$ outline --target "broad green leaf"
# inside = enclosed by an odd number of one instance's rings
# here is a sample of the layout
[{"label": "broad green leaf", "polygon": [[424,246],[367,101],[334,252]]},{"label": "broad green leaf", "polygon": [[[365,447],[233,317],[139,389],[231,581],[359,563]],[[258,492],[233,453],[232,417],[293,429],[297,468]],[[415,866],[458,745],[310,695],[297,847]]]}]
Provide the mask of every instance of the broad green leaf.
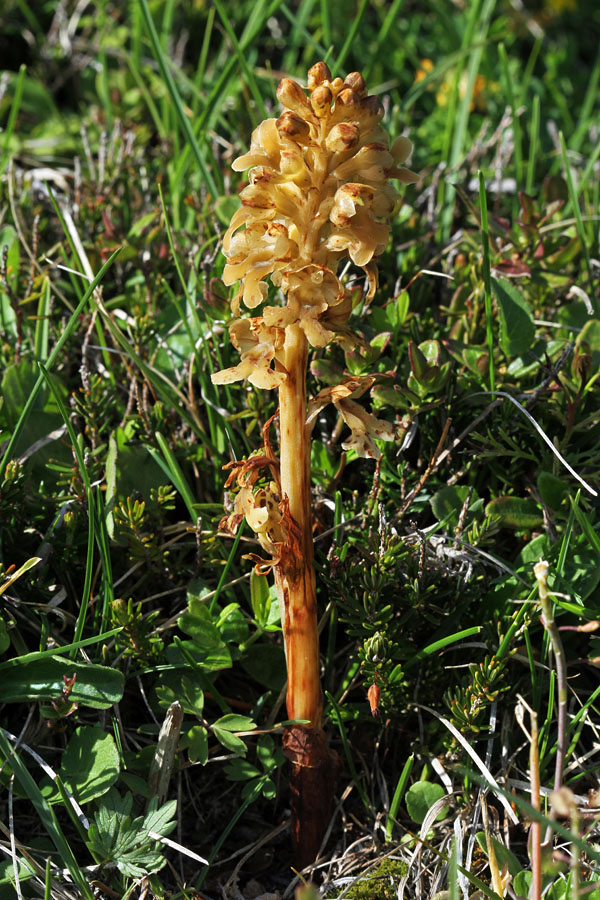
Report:
[{"label": "broad green leaf", "polygon": [[[14,867],[11,859],[0,861],[0,890],[6,886],[10,886],[11,893],[5,895],[0,893],[0,898],[7,896],[14,897]],[[23,861],[17,858],[17,865],[19,881],[23,882],[31,878],[35,873],[32,868]]]},{"label": "broad green leaf", "polygon": [[188,730],[187,737],[189,742],[188,747],[188,757],[191,762],[200,762],[201,765],[205,765],[208,759],[208,742],[207,729],[199,725],[194,725]]},{"label": "broad green leaf", "polygon": [[245,756],[247,752],[247,748],[243,740],[242,740],[227,729],[223,729],[213,724],[213,732],[218,741],[228,750],[241,756]]},{"label": "broad green leaf", "polygon": [[504,496],[496,498],[488,503],[485,510],[486,515],[498,517],[499,523],[502,527],[524,530],[534,528],[544,523],[542,513],[537,503],[532,499]]},{"label": "broad green leaf", "polygon": [[4,669],[0,681],[0,703],[60,700],[64,686],[64,676],[70,678],[76,676],[70,697],[71,701],[83,705],[101,709],[107,708],[121,700],[124,689],[124,676],[119,670],[90,663],[81,663],[67,660],[59,656],[53,656]]},{"label": "broad green leaf", "polygon": [[165,474],[143,446],[135,442],[135,430],[134,423],[130,421],[125,428],[118,427],[112,435],[116,441],[116,457],[118,461],[115,495],[120,499],[134,494],[137,490],[143,497],[147,497],[151,488],[157,488],[165,483]]},{"label": "broad green leaf", "polygon": [[238,645],[248,639],[250,633],[248,624],[245,617],[237,603],[230,603],[224,608],[220,614],[216,625],[224,641]]},{"label": "broad green leaf", "polygon": [[213,670],[231,667],[231,656],[218,628],[213,620],[207,604],[196,597],[190,597],[188,611],[178,618],[178,624],[182,631],[191,637],[192,641],[183,642],[186,647],[199,662],[205,667]]},{"label": "broad green leaf", "polygon": [[277,792],[275,784],[271,778],[266,778],[263,784],[262,795],[267,799],[275,799]]},{"label": "broad green leaf", "polygon": [[156,801],[154,798],[150,805],[149,811],[144,820],[143,825],[146,830],[155,832],[163,836],[167,835],[173,831],[177,824],[175,817],[177,805],[177,800],[172,800],[165,803],[159,808],[155,809]]},{"label": "broad green leaf", "polygon": [[[412,820],[418,824],[422,824],[429,810],[434,804],[438,800],[445,795],[444,789],[440,784],[424,781],[419,781],[412,785],[406,793],[405,800],[407,810]],[[441,809],[435,820],[444,819],[445,812]]]},{"label": "broad green leaf", "polygon": [[[76,729],[63,752],[59,774],[66,787],[80,804],[84,804],[106,793],[115,782],[119,774],[119,754],[113,737],[98,726],[81,726]],[[61,797],[55,783],[47,779],[41,786],[42,793],[50,803],[60,802]]]},{"label": "broad green leaf", "polygon": [[[501,842],[492,836],[491,839],[498,864],[501,871],[505,865],[513,878],[517,876],[522,869],[522,865],[512,851],[504,846]],[[477,832],[476,836],[477,842],[487,856],[487,846],[485,832]]]},{"label": "broad green leaf", "polygon": [[530,891],[532,880],[532,873],[529,871],[520,870],[513,880],[513,888],[519,897],[527,897],[530,895]]},{"label": "broad green leaf", "polygon": [[226,765],[224,770],[228,781],[246,781],[253,778],[260,777],[261,773],[256,767],[247,760],[238,758],[231,761]]},{"label": "broad green leaf", "polygon": [[240,731],[246,731],[253,730],[257,727],[252,718],[235,714],[226,714],[215,722],[214,725],[231,732]]},{"label": "broad green leaf", "polygon": [[271,596],[267,577],[263,575],[257,575],[253,568],[251,574],[250,586],[251,590],[251,605],[256,622],[262,627],[266,625],[271,604]]},{"label": "broad green leaf", "polygon": [[535,327],[532,314],[528,304],[517,288],[507,280],[491,278],[498,306],[500,325],[500,343],[503,351],[508,359],[521,356],[532,346],[535,336]]},{"label": "broad green leaf", "polygon": [[[459,515],[468,496],[470,488],[466,486],[446,486],[442,488],[434,494],[430,501],[434,514],[439,521],[445,520],[454,525],[458,523]],[[478,500],[478,494],[474,489],[470,500],[469,509],[472,510]]]},{"label": "broad green leaf", "polygon": [[241,661],[241,664],[245,671],[260,684],[272,690],[278,691],[282,689],[286,679],[286,672],[285,655],[283,647],[272,644],[254,644],[245,651]]},{"label": "broad green leaf", "polygon": [[542,471],[538,474],[537,481],[537,485],[541,500],[551,509],[555,511],[560,511],[563,503],[569,495],[569,488],[560,478],[548,472]]},{"label": "broad green leaf", "polygon": [[170,672],[163,679],[163,683],[156,688],[156,694],[161,706],[165,709],[175,701],[180,702],[184,712],[193,716],[201,717],[204,706],[204,690],[203,685],[198,674],[191,670],[188,674],[182,677],[180,672]]},{"label": "broad green leaf", "polygon": [[[11,365],[5,369],[0,386],[2,401],[0,423],[9,430],[13,429],[34,390],[39,374],[38,367],[27,359]],[[45,385],[38,391],[31,408],[31,414],[25,422],[13,448],[13,456],[19,456],[31,448],[36,442],[61,428],[65,424],[55,400]],[[43,466],[51,458],[72,458],[71,452],[67,453],[60,443],[54,442],[38,449],[33,457],[34,464]],[[50,378],[62,399],[66,398],[66,390],[61,380],[55,375],[51,373]]]}]

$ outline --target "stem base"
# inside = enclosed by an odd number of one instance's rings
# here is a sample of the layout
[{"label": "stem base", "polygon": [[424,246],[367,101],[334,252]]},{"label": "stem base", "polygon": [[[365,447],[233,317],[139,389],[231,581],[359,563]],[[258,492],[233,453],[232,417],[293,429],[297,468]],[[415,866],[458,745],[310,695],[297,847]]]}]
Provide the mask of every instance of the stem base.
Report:
[{"label": "stem base", "polygon": [[331,818],[334,788],[339,765],[337,754],[329,750],[324,731],[320,728],[311,728],[299,725],[293,725],[286,728],[283,735],[283,750],[291,765],[290,778],[290,793],[292,844],[295,867],[299,870],[315,861]]}]

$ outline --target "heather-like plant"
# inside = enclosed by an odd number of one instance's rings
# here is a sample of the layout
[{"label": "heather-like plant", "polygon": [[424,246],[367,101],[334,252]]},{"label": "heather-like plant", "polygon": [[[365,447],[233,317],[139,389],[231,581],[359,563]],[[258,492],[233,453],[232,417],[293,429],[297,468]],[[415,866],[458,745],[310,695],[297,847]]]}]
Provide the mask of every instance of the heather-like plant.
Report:
[{"label": "heather-like plant", "polygon": [[[231,340],[242,356],[239,364],[212,376],[217,385],[246,379],[259,388],[279,390],[279,460],[273,453],[266,424],[263,453],[232,464],[227,486],[238,485],[233,511],[221,524],[234,533],[244,516],[256,534],[264,555],[249,554],[261,575],[273,570],[281,610],[288,674],[287,709],[289,718],[303,723],[286,728],[283,749],[291,762],[292,826],[297,865],[314,860],[327,824],[333,787],[333,762],[323,733],[310,491],[310,439],[315,416],[329,403],[333,403],[351,432],[341,446],[364,457],[378,457],[377,440],[394,440],[395,426],[377,418],[356,401],[373,385],[372,377],[348,377],[336,386],[325,388],[307,403],[306,374],[309,349],[337,342],[349,350],[359,344],[348,323],[357,298],[340,277],[340,266],[348,261],[363,269],[368,279],[367,303],[377,288],[377,258],[387,246],[391,218],[400,198],[390,179],[409,184],[418,178],[402,164],[411,152],[411,142],[401,136],[390,146],[382,125],[383,107],[378,97],[368,95],[364,79],[358,71],[334,80],[322,61],[308,71],[308,92],[287,77],[281,81],[276,94],[285,109],[280,118],[266,119],[253,133],[250,151],[234,161],[235,171],[249,170],[249,183],[241,192],[242,207],[236,211],[224,238],[225,284],[241,283],[231,305],[236,317],[230,327]],[[268,281],[282,292],[283,304],[270,302]],[[262,313],[249,317],[240,316],[240,305]]]}]

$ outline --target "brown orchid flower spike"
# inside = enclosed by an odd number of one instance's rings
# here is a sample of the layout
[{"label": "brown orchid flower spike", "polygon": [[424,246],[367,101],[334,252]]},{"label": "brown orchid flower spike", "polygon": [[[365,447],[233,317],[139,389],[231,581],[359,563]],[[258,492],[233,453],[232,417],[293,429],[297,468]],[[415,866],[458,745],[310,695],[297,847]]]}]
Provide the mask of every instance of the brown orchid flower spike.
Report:
[{"label": "brown orchid flower spike", "polygon": [[[223,241],[227,261],[223,276],[225,284],[241,283],[232,303],[231,341],[242,356],[239,363],[212,376],[217,385],[246,379],[258,388],[279,390],[280,460],[272,452],[265,427],[264,453],[233,465],[227,486],[238,483],[233,512],[222,524],[233,532],[244,517],[255,532],[264,556],[252,555],[260,574],[273,570],[280,605],[288,673],[287,710],[289,719],[305,723],[286,728],[283,745],[291,766],[292,834],[297,867],[314,861],[330,816],[334,766],[321,725],[322,706],[313,551],[310,480],[310,444],[313,422],[322,408],[333,402],[351,433],[342,446],[368,458],[380,455],[375,441],[395,439],[395,427],[366,411],[357,400],[374,383],[371,377],[346,378],[340,385],[322,390],[307,404],[306,375],[309,347],[323,347],[335,340],[350,350],[359,342],[348,326],[355,293],[346,289],[338,271],[348,259],[367,274],[369,302],[377,287],[376,259],[387,246],[391,218],[400,198],[390,179],[409,185],[418,177],[402,165],[413,148],[407,137],[398,137],[390,147],[387,134],[380,124],[384,109],[378,97],[368,95],[363,76],[357,72],[333,80],[326,64],[320,61],[308,71],[308,91],[291,79],[283,78],[276,93],[285,110],[278,118],[267,119],[253,132],[250,151],[233,162],[234,171],[249,170],[249,183],[240,193],[242,206],[234,215]],[[268,281],[281,291],[282,305],[270,305]],[[240,316],[241,304],[259,315]]]}]

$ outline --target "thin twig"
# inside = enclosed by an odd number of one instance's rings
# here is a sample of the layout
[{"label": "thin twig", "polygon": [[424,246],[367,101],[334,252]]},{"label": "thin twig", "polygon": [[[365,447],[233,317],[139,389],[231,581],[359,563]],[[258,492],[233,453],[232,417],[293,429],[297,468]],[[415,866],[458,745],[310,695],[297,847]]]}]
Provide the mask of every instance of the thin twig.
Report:
[{"label": "thin twig", "polygon": [[412,503],[413,499],[418,495],[434,470],[438,467],[441,450],[446,439],[451,423],[451,418],[447,418],[435,451],[428,465],[417,484],[407,496],[402,506],[396,515],[396,520],[401,520]]}]

